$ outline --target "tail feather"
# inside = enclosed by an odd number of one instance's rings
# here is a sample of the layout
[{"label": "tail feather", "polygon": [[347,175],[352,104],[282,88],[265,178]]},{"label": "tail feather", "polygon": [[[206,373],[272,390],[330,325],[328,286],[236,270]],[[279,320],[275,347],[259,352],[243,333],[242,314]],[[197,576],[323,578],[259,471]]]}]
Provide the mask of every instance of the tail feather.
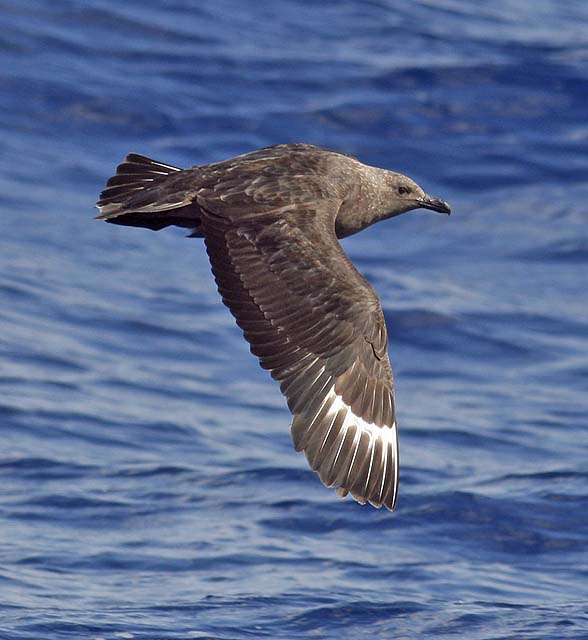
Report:
[{"label": "tail feather", "polygon": [[152,178],[158,176],[164,176],[181,171],[182,169],[156,161],[143,155],[134,153],[129,153],[124,160],[117,168],[117,176],[123,174],[143,174],[147,177]]},{"label": "tail feather", "polygon": [[97,205],[100,212],[97,218],[116,224],[143,227],[156,230],[172,225],[193,229],[197,235],[201,224],[198,207],[193,202],[193,192],[190,193],[190,183],[185,180],[180,168],[155,161],[143,155],[130,153],[117,168],[116,174],[109,179],[105,188],[101,193]]}]

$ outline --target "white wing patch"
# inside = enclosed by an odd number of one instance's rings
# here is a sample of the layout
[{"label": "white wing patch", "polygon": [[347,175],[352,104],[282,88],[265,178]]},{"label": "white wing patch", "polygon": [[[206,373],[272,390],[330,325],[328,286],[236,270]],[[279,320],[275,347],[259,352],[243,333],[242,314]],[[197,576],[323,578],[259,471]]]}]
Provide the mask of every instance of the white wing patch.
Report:
[{"label": "white wing patch", "polygon": [[303,412],[295,415],[292,424],[292,434],[296,450],[304,450],[311,468],[318,473],[321,480],[328,487],[338,486],[337,493],[343,497],[350,493],[355,500],[363,505],[367,502],[376,507],[386,506],[391,510],[395,505],[398,483],[398,451],[396,422],[381,427],[355,414],[332,385],[312,417]]}]

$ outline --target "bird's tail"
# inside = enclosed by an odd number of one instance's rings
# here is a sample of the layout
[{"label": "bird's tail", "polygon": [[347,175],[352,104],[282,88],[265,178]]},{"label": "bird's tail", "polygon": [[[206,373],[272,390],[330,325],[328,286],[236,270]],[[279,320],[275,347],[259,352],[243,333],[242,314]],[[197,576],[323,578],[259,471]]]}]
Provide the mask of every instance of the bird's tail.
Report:
[{"label": "bird's tail", "polygon": [[100,212],[97,218],[115,224],[142,227],[158,230],[171,225],[194,229],[196,235],[201,222],[197,205],[193,203],[185,173],[182,169],[155,161],[143,155],[130,153],[117,168],[116,174],[108,180],[106,188],[101,192],[97,206]]}]

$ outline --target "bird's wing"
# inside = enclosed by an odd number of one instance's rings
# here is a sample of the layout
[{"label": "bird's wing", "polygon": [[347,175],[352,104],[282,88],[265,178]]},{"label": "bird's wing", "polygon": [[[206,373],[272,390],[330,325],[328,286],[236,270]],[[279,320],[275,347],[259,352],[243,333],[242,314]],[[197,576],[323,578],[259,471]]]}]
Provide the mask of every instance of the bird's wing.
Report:
[{"label": "bird's wing", "polygon": [[293,416],[292,433],[295,449],[304,451],[311,467],[327,487],[337,487],[340,495],[350,494],[359,502],[394,509],[398,483],[398,451],[392,374],[387,351],[387,332],[379,300],[372,288],[353,266],[335,238],[334,220],[341,201],[323,199],[310,203],[274,200],[274,210],[255,199],[255,189],[250,189],[250,197],[219,191],[197,199],[202,211],[207,249],[220,294],[233,314],[261,364],[278,381]]}]

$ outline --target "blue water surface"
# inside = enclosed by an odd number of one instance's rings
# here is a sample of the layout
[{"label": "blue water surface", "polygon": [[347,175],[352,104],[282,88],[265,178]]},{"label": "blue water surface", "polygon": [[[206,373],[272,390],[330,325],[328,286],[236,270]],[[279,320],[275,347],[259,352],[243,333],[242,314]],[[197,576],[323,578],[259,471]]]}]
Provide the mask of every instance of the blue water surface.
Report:
[{"label": "blue water surface", "polygon": [[[583,0],[414,1],[189,0],[0,0],[0,434],[0,640],[334,638],[588,639],[588,4]],[[289,141],[310,142],[356,155],[365,162],[409,174],[433,194],[452,202],[452,218],[419,211],[379,225],[343,242],[345,249],[382,297],[396,382],[402,460],[400,498],[395,514],[357,505],[324,488],[290,443],[289,414],[274,382],[257,366],[229,313],[220,303],[201,240],[186,240],[181,230],[151,231],[107,225],[93,220],[95,197],[126,152],[137,151],[180,166],[213,162],[262,146]]]}]

